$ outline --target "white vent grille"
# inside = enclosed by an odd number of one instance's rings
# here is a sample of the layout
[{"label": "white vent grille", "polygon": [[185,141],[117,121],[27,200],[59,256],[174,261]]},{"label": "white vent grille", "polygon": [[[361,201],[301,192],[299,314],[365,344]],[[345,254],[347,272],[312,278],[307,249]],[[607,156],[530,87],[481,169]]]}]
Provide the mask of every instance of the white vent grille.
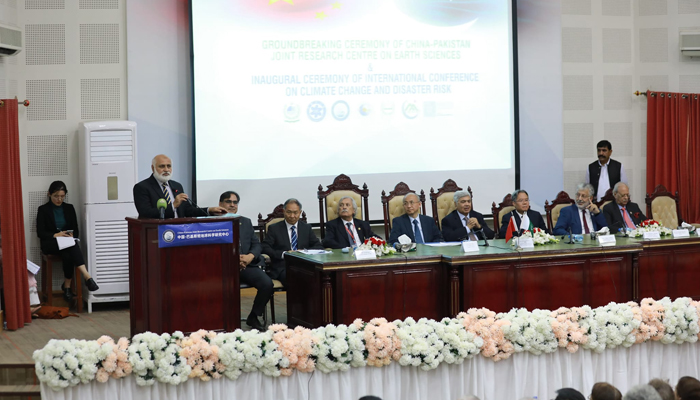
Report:
[{"label": "white vent grille", "polygon": [[123,131],[99,131],[90,133],[90,161],[95,162],[122,161],[129,161],[133,159],[134,155],[132,131],[127,130]]},{"label": "white vent grille", "polygon": [[26,65],[44,65],[65,64],[65,24],[27,24],[25,28],[26,52],[25,51],[26,61]]},{"label": "white vent grille", "polygon": [[80,24],[80,64],[119,64],[119,24]]},{"label": "white vent grille", "polygon": [[47,176],[68,175],[67,144],[67,135],[47,135],[43,136],[27,136],[28,165],[28,176]]},{"label": "white vent grille", "polygon": [[119,7],[119,0],[79,0],[79,9],[112,9],[117,10]]},{"label": "white vent grille", "polygon": [[[66,79],[52,79],[50,80],[26,80],[26,97],[32,102],[30,107],[27,108],[26,116],[28,121],[39,120],[66,120]],[[12,92],[12,86],[10,86],[11,91],[10,95],[17,94]]]},{"label": "white vent grille", "polygon": [[123,220],[104,220],[95,222],[94,239],[96,281],[101,284],[118,283],[128,282],[129,276],[128,231],[127,221]]},{"label": "white vent grille", "polygon": [[120,78],[107,78],[105,79],[81,79],[81,119],[88,120],[117,119],[121,118],[120,97]]},{"label": "white vent grille", "polygon": [[65,9],[65,0],[25,0],[25,10],[36,9],[41,9],[45,10],[50,9]]}]

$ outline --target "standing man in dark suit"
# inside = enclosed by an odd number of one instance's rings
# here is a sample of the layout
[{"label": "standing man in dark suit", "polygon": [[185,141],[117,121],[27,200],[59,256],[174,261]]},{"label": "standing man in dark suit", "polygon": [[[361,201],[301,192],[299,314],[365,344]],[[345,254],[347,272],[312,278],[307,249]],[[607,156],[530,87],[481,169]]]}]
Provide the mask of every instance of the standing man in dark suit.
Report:
[{"label": "standing man in dark suit", "polygon": [[506,237],[510,220],[512,217],[519,232],[530,230],[530,224],[534,227],[539,228],[549,233],[541,214],[530,209],[529,196],[525,190],[519,189],[512,193],[513,204],[516,209],[504,215],[503,215],[499,232],[499,238],[506,238]]},{"label": "standing man in dark suit", "polygon": [[595,198],[593,186],[587,183],[581,183],[577,187],[576,203],[564,208],[562,208],[554,230],[554,235],[566,235],[570,230],[572,234],[589,234],[598,230],[607,225],[606,220],[602,212],[595,203],[591,200]]},{"label": "standing man in dark suit", "polygon": [[348,196],[341,198],[338,204],[338,213],[339,217],[330,221],[326,225],[326,233],[323,242],[323,246],[328,248],[339,249],[347,247],[356,247],[364,243],[364,240],[370,237],[380,237],[372,231],[368,222],[354,218],[357,208],[356,200]]},{"label": "standing man in dark suit", "polygon": [[[609,188],[613,187],[616,183],[621,181],[627,183],[627,178],[622,163],[610,158],[612,154],[612,146],[610,142],[606,140],[602,140],[597,145],[598,160],[590,164],[586,172],[586,183],[590,183],[594,187],[594,192],[598,194],[598,198],[602,198]],[[597,200],[594,197],[593,201]]]},{"label": "standing man in dark suit", "polygon": [[618,182],[613,189],[613,195],[616,202],[611,202],[604,206],[603,210],[608,226],[612,232],[616,232],[620,229],[628,228],[633,229],[643,221],[647,219],[637,204],[630,201],[629,190],[628,186],[623,182]]},{"label": "standing man in dark suit", "polygon": [[[240,280],[245,283],[257,289],[257,293],[255,297],[252,309],[246,320],[247,325],[260,331],[264,331],[264,326],[260,322],[258,318],[263,315],[267,302],[272,298],[273,290],[273,282],[263,269],[265,264],[261,254],[262,248],[260,242],[255,233],[250,219],[239,215],[240,266]],[[225,209],[230,213],[237,214],[240,197],[235,191],[228,191],[221,194],[219,201],[219,206]]]},{"label": "standing man in dark suit", "polygon": [[491,239],[494,237],[494,233],[485,222],[482,214],[472,210],[472,202],[471,195],[466,191],[456,191],[453,197],[456,209],[442,219],[442,235],[446,241],[478,240],[484,238]]},{"label": "standing man in dark suit", "polygon": [[425,216],[420,214],[421,206],[421,202],[418,196],[414,193],[410,193],[404,196],[403,205],[405,214],[395,218],[392,221],[392,228],[388,242],[391,244],[397,243],[400,236],[404,234],[408,236],[413,243],[421,243],[440,242],[444,241],[442,236],[433,218]]},{"label": "standing man in dark suit", "polygon": [[286,265],[284,259],[285,252],[295,251],[303,249],[321,249],[323,248],[321,243],[312,231],[311,226],[300,220],[302,209],[301,203],[297,199],[291,198],[284,202],[284,220],[270,225],[262,245],[262,252],[270,257],[272,261],[272,265],[271,278],[279,280],[286,287]]},{"label": "standing man in dark suit", "polygon": [[165,199],[167,203],[165,211],[165,218],[191,217],[223,214],[227,211],[220,207],[198,208],[191,203],[181,184],[171,179],[172,171],[172,162],[170,158],[164,155],[156,155],[152,161],[152,176],[136,184],[133,189],[134,202],[139,214],[139,218],[159,218],[160,214],[157,204],[158,199]]}]

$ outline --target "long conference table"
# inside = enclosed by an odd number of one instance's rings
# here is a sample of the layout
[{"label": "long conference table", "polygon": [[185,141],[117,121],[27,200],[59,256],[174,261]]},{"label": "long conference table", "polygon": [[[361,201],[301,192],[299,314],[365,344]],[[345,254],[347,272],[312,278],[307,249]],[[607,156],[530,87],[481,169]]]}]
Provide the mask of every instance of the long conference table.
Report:
[{"label": "long conference table", "polygon": [[587,305],[597,307],[613,302],[638,301],[646,297],[658,299],[668,295],[672,298],[685,296],[700,300],[700,238],[694,235],[689,238],[677,239],[668,238],[650,241],[619,237],[615,246],[603,247],[586,237],[582,243],[568,244],[563,240],[558,243],[517,251],[503,240],[492,240],[489,247],[479,246],[479,252],[464,253],[460,245],[435,247],[419,244],[416,251],[380,257],[370,260],[357,260],[350,254],[335,250],[330,254],[307,255],[297,252],[284,254],[287,265],[287,308],[289,325],[313,328],[329,324],[350,324],[358,317],[366,321],[376,317],[384,317],[388,320],[425,317],[438,320],[475,307],[484,307],[497,312],[504,312],[516,307],[550,309]]}]

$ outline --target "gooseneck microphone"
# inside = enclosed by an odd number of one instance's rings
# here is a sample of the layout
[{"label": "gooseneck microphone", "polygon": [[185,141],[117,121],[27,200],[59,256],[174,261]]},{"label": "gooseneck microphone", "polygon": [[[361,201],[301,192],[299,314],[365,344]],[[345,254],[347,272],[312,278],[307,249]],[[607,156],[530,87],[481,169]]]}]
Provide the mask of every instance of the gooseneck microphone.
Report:
[{"label": "gooseneck microphone", "polygon": [[623,222],[619,221],[614,222],[609,228],[611,232],[614,232],[613,229],[615,226],[619,226],[617,232],[622,232],[624,237],[629,237],[627,231],[627,227],[623,225]]},{"label": "gooseneck microphone", "polygon": [[158,200],[157,201],[157,207],[159,211],[160,217],[160,219],[164,219],[165,217],[165,211],[167,207],[167,202],[165,199],[161,198]]},{"label": "gooseneck microphone", "polygon": [[487,247],[489,246],[489,243],[485,234],[484,231],[483,227],[479,230],[474,232],[480,233],[483,238],[484,242],[484,246]]},{"label": "gooseneck microphone", "polygon": [[571,226],[568,227],[569,241],[565,243],[569,244],[574,244],[573,240],[573,236]]}]

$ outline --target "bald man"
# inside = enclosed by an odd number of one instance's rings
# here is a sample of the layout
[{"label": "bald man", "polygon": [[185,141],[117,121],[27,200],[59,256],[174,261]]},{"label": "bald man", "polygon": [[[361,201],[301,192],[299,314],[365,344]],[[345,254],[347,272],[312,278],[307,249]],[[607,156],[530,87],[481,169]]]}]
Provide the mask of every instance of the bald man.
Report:
[{"label": "bald man", "polygon": [[422,204],[418,196],[414,193],[409,193],[404,197],[403,206],[405,214],[395,218],[392,221],[392,228],[388,242],[391,244],[397,243],[400,236],[405,234],[415,243],[444,242],[443,238],[433,218],[422,215],[420,215],[421,205]]},{"label": "bald man", "polygon": [[134,185],[133,192],[134,202],[139,214],[139,218],[160,218],[160,213],[156,205],[159,199],[165,199],[168,205],[165,210],[165,218],[191,217],[226,214],[226,210],[220,207],[198,208],[191,204],[181,184],[171,179],[172,171],[172,160],[167,156],[162,154],[154,157],[151,164],[152,176]]}]

